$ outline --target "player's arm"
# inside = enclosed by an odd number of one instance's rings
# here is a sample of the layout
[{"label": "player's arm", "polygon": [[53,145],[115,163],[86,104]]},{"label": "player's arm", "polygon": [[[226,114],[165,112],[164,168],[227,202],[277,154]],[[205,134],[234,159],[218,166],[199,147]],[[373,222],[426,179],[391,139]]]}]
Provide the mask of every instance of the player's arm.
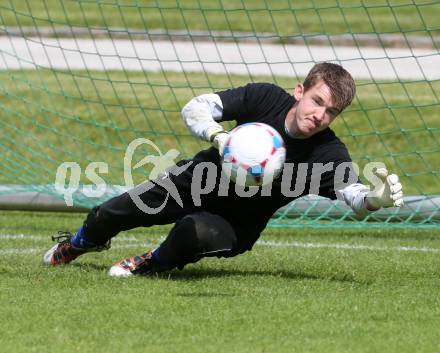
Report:
[{"label": "player's arm", "polygon": [[222,91],[216,93],[206,94],[196,97],[186,104],[182,110],[182,117],[190,131],[198,137],[213,144],[222,155],[223,147],[229,135],[218,122],[221,121],[234,121],[241,123],[256,121],[261,118],[263,112],[269,111],[280,104],[285,102],[286,96],[291,97],[283,89],[275,85],[267,83],[249,83],[247,85]]},{"label": "player's arm", "polygon": [[375,211],[381,208],[394,207],[401,207],[403,204],[403,193],[402,186],[397,175],[388,173],[387,169],[383,168],[379,168],[374,171],[374,173],[378,179],[378,183],[372,186],[371,188],[360,183],[355,183],[347,186],[343,189],[339,191],[342,195],[347,205],[349,205],[358,215],[365,215],[372,211]]},{"label": "player's arm", "polygon": [[222,154],[223,148],[228,136],[228,134],[218,122],[220,121],[223,115],[223,105],[219,95],[212,93],[210,94],[204,94],[191,99],[183,108],[181,112],[184,121],[186,125],[193,134],[203,140],[210,142],[218,149],[220,154]]}]

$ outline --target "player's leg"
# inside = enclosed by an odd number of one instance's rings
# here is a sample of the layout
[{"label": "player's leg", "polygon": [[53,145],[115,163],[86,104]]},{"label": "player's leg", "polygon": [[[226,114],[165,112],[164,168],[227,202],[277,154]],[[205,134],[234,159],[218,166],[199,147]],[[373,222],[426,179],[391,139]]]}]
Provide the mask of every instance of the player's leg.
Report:
[{"label": "player's leg", "polygon": [[250,246],[246,241],[240,241],[243,237],[240,229],[236,227],[223,217],[203,211],[190,214],[177,221],[164,242],[156,249],[152,252],[148,252],[142,255],[125,259],[114,265],[110,270],[110,275],[117,276],[129,276],[135,274],[149,275],[150,274],[178,268],[182,269],[186,264],[196,262],[205,257],[231,257],[251,249],[253,242]]},{"label": "player's leg", "polygon": [[167,191],[160,186],[156,186],[139,196],[141,200],[152,209],[165,205],[160,212],[149,214],[138,208],[128,192],[113,198],[94,208],[87,216],[82,227],[74,234],[63,232],[53,239],[59,242],[46,252],[43,259],[44,263],[55,266],[61,264],[69,263],[79,256],[85,253],[105,250],[110,248],[111,239],[121,231],[143,226],[144,227],[155,225],[172,223],[194,209],[190,202],[183,197],[182,200],[185,200],[183,209],[173,198],[168,196]]}]

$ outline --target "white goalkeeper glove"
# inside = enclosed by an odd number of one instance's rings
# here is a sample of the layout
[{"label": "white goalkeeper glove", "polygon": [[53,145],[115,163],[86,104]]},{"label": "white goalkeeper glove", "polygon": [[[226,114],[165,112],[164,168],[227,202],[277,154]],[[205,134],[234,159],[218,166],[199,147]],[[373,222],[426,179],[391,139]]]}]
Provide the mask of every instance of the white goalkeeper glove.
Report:
[{"label": "white goalkeeper glove", "polygon": [[217,127],[218,126],[213,126],[206,131],[206,137],[208,141],[210,141],[213,146],[218,149],[220,156],[223,156],[223,152],[224,148],[226,142],[229,137],[229,133],[221,128]]},{"label": "white goalkeeper glove", "polygon": [[374,190],[369,192],[366,197],[367,207],[369,209],[378,209],[384,207],[401,207],[403,204],[403,197],[402,186],[399,181],[399,177],[395,174],[388,175],[388,170],[384,168],[377,168],[373,173],[381,180],[381,185]]}]

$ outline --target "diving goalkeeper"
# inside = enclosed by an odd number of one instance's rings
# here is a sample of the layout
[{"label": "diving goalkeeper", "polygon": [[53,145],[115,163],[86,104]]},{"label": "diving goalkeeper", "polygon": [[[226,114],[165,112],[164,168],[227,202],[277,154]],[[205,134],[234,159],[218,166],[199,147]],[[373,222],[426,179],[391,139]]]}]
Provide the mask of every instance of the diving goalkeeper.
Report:
[{"label": "diving goalkeeper", "polygon": [[[189,101],[182,110],[182,116],[190,131],[201,139],[211,142],[213,146],[196,154],[192,159],[178,162],[175,168],[181,168],[181,173],[165,173],[153,181],[153,187],[139,195],[141,202],[160,212],[146,213],[139,209],[128,191],[107,201],[91,210],[80,229],[75,233],[62,233],[56,238],[58,242],[44,254],[44,263],[54,266],[69,263],[80,255],[110,248],[111,239],[120,232],[134,228],[166,224],[174,224],[166,239],[154,250],[119,261],[110,268],[110,275],[117,276],[146,275],[183,267],[187,264],[196,262],[205,257],[232,257],[251,250],[273,214],[280,208],[294,199],[309,194],[313,183],[312,171],[315,164],[334,166],[321,171],[316,194],[335,200],[339,195],[359,215],[367,214],[383,207],[400,207],[403,203],[402,186],[397,175],[391,174],[383,167],[374,171],[381,183],[372,190],[359,182],[357,176],[347,178],[343,187],[338,187],[335,170],[342,164],[351,166],[351,159],[346,147],[329,127],[336,118],[352,101],[355,95],[355,83],[350,74],[340,66],[332,63],[319,63],[314,66],[303,83],[297,84],[291,95],[278,86],[267,83],[251,83],[243,87],[198,96]],[[219,196],[219,182],[209,193],[203,194],[197,204],[192,200],[191,187],[195,168],[201,163],[210,162],[217,166],[217,182],[221,174],[221,155],[228,134],[218,122],[233,120],[239,125],[250,122],[262,122],[271,126],[281,134],[286,146],[286,162],[295,164],[306,163],[309,167],[304,181],[306,186],[300,195],[286,196],[282,189],[280,178],[274,179],[270,196],[263,195],[261,190],[249,197],[239,197],[231,182],[225,196]],[[170,197],[166,185],[173,185],[180,195],[180,201]],[[298,169],[293,168],[292,190],[295,186]]]}]

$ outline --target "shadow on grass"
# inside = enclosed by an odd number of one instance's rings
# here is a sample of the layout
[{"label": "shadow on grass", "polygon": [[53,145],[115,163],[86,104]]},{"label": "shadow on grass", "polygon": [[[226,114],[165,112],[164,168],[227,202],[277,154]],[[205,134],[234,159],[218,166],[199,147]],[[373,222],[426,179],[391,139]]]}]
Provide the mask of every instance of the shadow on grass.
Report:
[{"label": "shadow on grass", "polygon": [[[196,281],[215,278],[240,277],[248,278],[255,277],[273,277],[281,279],[298,280],[327,281],[331,282],[348,283],[367,285],[372,284],[367,281],[356,279],[352,274],[344,273],[312,274],[300,270],[292,271],[283,269],[263,270],[241,269],[236,269],[188,268],[190,269],[177,270],[177,269],[152,275],[156,279],[175,281]],[[109,270],[109,266],[100,264],[75,262],[70,265],[83,271],[91,272],[93,271],[106,272]],[[150,276],[139,276],[140,279],[146,279],[151,278]]]},{"label": "shadow on grass", "polygon": [[103,271],[107,272],[109,270],[110,266],[101,264],[89,263],[74,262],[70,264],[69,265],[80,269],[86,271],[90,271],[95,270],[93,271],[98,271],[102,272]]},{"label": "shadow on grass", "polygon": [[364,285],[369,283],[355,278],[350,274],[346,273],[338,274],[325,274],[319,275],[308,273],[301,271],[277,270],[262,270],[216,269],[194,268],[189,269],[185,269],[181,271],[175,270],[168,272],[157,274],[158,278],[174,281],[186,281],[190,280],[194,281],[212,278],[241,277],[274,277],[282,279],[301,280],[309,280],[337,282],[362,284]]},{"label": "shadow on grass", "polygon": [[178,297],[195,298],[213,298],[226,297],[224,298],[230,297],[234,297],[237,295],[230,293],[210,292],[194,292],[192,293],[183,293],[177,294]]}]

